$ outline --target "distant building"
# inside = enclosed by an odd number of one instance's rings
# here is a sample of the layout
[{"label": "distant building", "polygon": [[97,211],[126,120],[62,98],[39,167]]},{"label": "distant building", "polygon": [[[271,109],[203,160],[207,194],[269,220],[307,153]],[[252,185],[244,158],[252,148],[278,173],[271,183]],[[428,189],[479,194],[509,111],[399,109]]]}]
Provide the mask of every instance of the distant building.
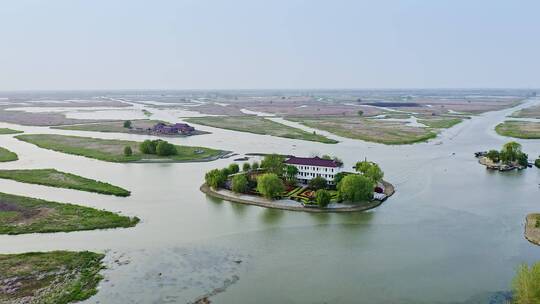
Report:
[{"label": "distant building", "polygon": [[343,172],[341,163],[334,160],[327,159],[323,159],[318,157],[309,158],[293,157],[295,156],[289,158],[283,163],[294,166],[298,169],[297,180],[304,183],[308,183],[312,179],[319,176],[325,178],[329,184],[333,184],[333,181],[337,173]]},{"label": "distant building", "polygon": [[172,135],[177,134],[189,135],[193,133],[195,130],[195,128],[187,124],[183,123],[176,123],[172,125],[168,125],[164,123],[158,123],[152,128],[152,132],[160,134]]}]

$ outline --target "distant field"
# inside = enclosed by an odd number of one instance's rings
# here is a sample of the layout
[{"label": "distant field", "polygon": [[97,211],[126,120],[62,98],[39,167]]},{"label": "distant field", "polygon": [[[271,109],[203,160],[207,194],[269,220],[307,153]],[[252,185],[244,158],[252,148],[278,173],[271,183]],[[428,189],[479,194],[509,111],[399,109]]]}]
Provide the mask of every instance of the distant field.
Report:
[{"label": "distant field", "polygon": [[206,117],[188,118],[184,121],[219,128],[244,132],[288,138],[327,143],[336,143],[338,142],[321,135],[310,133],[300,129],[284,125],[261,117],[253,116],[247,116],[237,117]]},{"label": "distant field", "polygon": [[460,118],[434,118],[432,119],[418,119],[418,122],[427,126],[431,128],[443,129],[444,128],[450,128],[462,122],[464,120]]},{"label": "distant field", "polygon": [[540,139],[540,122],[515,121],[506,121],[496,126],[495,131],[500,135],[518,138],[525,139]]},{"label": "distant field", "polygon": [[97,286],[102,277],[99,273],[104,267],[102,261],[105,255],[86,251],[82,252],[54,251],[52,252],[37,252],[18,254],[0,254],[0,282],[2,282],[0,291],[0,303],[54,303],[63,304],[82,301],[97,293]]},{"label": "distant field", "polygon": [[[103,132],[112,133],[147,134],[146,130],[152,127],[162,121],[156,120],[151,120],[144,119],[140,120],[131,120],[132,125],[131,129],[123,127],[124,121],[101,122],[99,123],[89,123],[81,124],[50,127],[54,129],[84,131]],[[204,132],[196,130],[192,135],[206,134],[209,132]],[[176,136],[180,137],[184,137],[187,135],[165,135],[168,137],[172,137]],[[137,128],[143,129],[143,131],[137,131]]]},{"label": "distant field", "polygon": [[0,135],[12,134],[16,134],[23,133],[23,131],[16,130],[8,128],[0,128]]},{"label": "distant field", "polygon": [[119,215],[108,211],[104,211],[82,206],[48,201],[27,197],[0,193],[0,234],[14,234],[37,233],[64,232],[88,230],[112,228],[129,227],[135,226],[138,223],[139,219]]},{"label": "distant field", "polygon": [[0,162],[16,161],[18,158],[17,154],[6,149],[0,147]]},{"label": "distant field", "polygon": [[522,118],[536,118],[540,119],[540,106],[535,106],[533,107],[526,108],[515,112],[511,115],[511,117]]},{"label": "distant field", "polygon": [[[47,134],[17,135],[17,139],[34,144],[42,148],[48,149],[69,154],[73,154],[106,161],[115,162],[139,162],[144,161],[167,162],[185,162],[208,161],[218,158],[226,152],[203,147],[181,146],[175,145],[178,155],[168,156],[161,156],[146,154],[142,154],[139,150],[140,142],[132,141],[102,139],[85,137]],[[133,151],[133,155],[129,156],[125,156],[123,151],[126,146],[130,146]]]},{"label": "distant field", "polygon": [[425,128],[407,126],[405,122],[387,121],[383,119],[369,119],[358,117],[321,117],[317,118],[297,117],[287,117],[286,119],[301,123],[309,127],[327,131],[343,137],[357,139],[385,144],[409,144],[426,141],[437,136],[437,133]]},{"label": "distant field", "polygon": [[78,190],[125,197],[130,195],[130,192],[122,188],[106,183],[86,178],[76,175],[55,170],[56,169],[28,169],[26,170],[0,170],[0,178],[5,179],[9,179],[25,183],[36,184],[61,188],[73,189]]}]

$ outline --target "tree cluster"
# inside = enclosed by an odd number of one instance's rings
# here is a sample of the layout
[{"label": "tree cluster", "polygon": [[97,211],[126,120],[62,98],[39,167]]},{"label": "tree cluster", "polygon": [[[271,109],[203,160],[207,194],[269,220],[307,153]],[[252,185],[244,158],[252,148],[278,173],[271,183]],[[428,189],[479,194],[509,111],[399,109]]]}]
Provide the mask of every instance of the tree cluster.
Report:
[{"label": "tree cluster", "polygon": [[162,140],[146,140],[140,144],[139,149],[141,153],[146,154],[153,154],[161,156],[169,156],[178,154],[176,147],[172,144],[166,141]]}]

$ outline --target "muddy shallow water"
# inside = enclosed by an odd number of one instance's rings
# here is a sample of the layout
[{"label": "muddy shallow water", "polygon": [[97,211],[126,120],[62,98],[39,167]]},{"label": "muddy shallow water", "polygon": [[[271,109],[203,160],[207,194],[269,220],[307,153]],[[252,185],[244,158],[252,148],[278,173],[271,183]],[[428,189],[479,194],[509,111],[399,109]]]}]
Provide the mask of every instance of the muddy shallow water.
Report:
[{"label": "muddy shallow water", "polygon": [[[305,156],[314,153],[335,155],[343,159],[349,169],[356,160],[367,158],[379,163],[385,172],[385,178],[396,186],[396,194],[381,206],[369,212],[348,214],[314,214],[273,210],[230,203],[205,196],[199,189],[204,173],[210,169],[227,165],[232,159],[201,163],[163,164],[127,164],[109,163],[41,149],[7,135],[0,136],[0,145],[19,154],[20,161],[0,164],[1,169],[30,168],[53,168],[112,183],[132,191],[132,197],[123,198],[0,180],[0,191],[106,209],[140,217],[142,221],[136,228],[65,233],[0,236],[0,252],[7,253],[63,249],[107,252],[107,269],[98,294],[85,302],[93,303],[183,303],[192,301],[206,294],[215,294],[210,300],[217,303],[461,303],[492,292],[508,290],[518,263],[540,261],[540,249],[523,238],[525,214],[540,211],[540,170],[534,168],[518,172],[503,173],[486,171],[473,156],[473,152],[499,147],[509,139],[496,134],[492,128],[516,109],[540,103],[540,99],[530,101],[515,108],[476,116],[446,131],[428,143],[403,146],[388,146],[331,136],[343,141],[335,145],[243,133],[200,126],[208,135],[169,139],[176,144],[199,145],[237,152],[241,155],[251,152],[272,152]],[[50,133],[136,140],[142,140],[153,136],[57,130],[0,123],[0,127],[9,127],[32,133]],[[518,140],[531,158],[540,154],[540,140]],[[178,120],[176,113],[152,108],[152,119]]]}]

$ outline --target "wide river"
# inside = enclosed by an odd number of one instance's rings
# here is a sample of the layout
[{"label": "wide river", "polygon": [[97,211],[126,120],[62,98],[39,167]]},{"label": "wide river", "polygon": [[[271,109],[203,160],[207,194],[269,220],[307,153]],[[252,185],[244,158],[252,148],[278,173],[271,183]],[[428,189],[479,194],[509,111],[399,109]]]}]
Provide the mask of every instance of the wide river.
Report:
[{"label": "wide river", "polygon": [[[252,152],[271,152],[308,156],[314,153],[335,155],[343,159],[348,169],[358,160],[368,159],[378,162],[385,172],[385,178],[396,186],[397,193],[377,209],[363,213],[339,214],[317,214],[271,210],[213,199],[198,191],[205,172],[213,168],[226,166],[232,159],[201,163],[151,164],[123,164],[111,163],[44,150],[5,135],[0,136],[0,145],[19,154],[20,161],[0,164],[0,168],[53,168],[113,183],[131,190],[132,197],[122,198],[0,180],[0,190],[4,192],[84,205],[138,216],[143,220],[136,228],[65,233],[0,236],[0,253],[58,250],[88,250],[107,253],[105,276],[96,295],[85,303],[183,303],[192,301],[205,294],[216,294],[209,299],[216,303],[483,303],[488,293],[509,290],[517,265],[540,260],[540,249],[523,238],[524,220],[526,213],[540,211],[540,170],[535,168],[511,173],[488,172],[473,156],[474,152],[499,147],[510,139],[496,135],[493,128],[514,110],[540,103],[533,99],[515,108],[480,115],[443,132],[438,138],[426,143],[402,146],[388,146],[347,139],[335,145],[292,140],[203,127],[213,134],[171,140],[178,144],[199,145],[233,151],[240,154]],[[54,130],[42,127],[26,127],[0,123],[0,127],[11,127],[31,133],[55,133],[121,139],[142,140],[151,136]],[[540,140],[518,140],[532,159],[540,154]],[[177,118],[162,110],[156,110],[153,118],[170,119]]]}]

